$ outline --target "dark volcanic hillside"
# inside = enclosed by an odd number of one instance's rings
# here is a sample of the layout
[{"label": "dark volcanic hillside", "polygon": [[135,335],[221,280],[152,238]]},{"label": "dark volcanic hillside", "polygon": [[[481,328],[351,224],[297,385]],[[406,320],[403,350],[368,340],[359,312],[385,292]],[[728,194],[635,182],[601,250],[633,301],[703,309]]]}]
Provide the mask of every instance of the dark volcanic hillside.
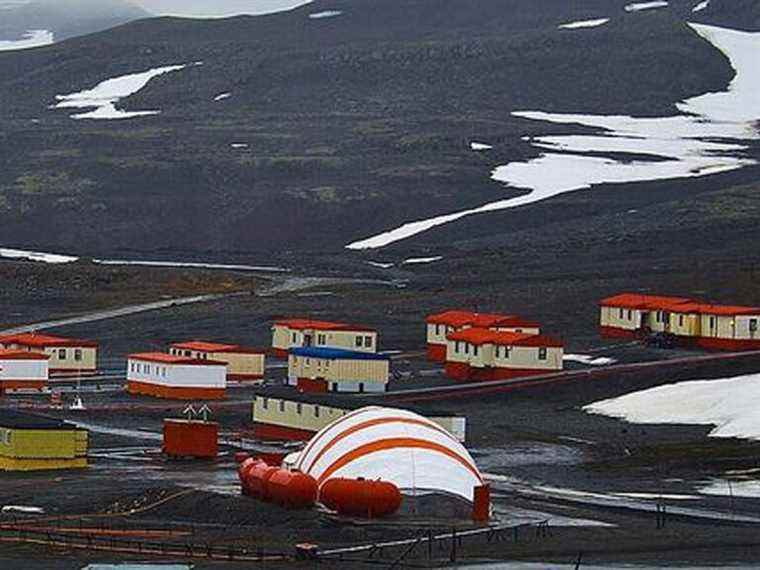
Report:
[{"label": "dark volcanic hillside", "polygon": [[[524,109],[651,116],[675,114],[675,102],[707,92],[723,90],[734,75],[725,57],[687,27],[685,17],[745,27],[756,20],[756,4],[748,1],[741,11],[727,10],[728,0],[718,0],[698,15],[690,13],[694,2],[673,1],[670,9],[626,13],[623,1],[541,2],[526,0],[322,0],[293,11],[266,16],[207,21],[164,18],[138,21],[109,31],[26,52],[0,55],[0,244],[104,255],[126,250],[134,252],[235,252],[290,249],[341,248],[346,243],[415,219],[482,204],[511,192],[488,178],[492,167],[538,154],[520,137],[548,129],[510,116],[510,111]],[[59,95],[91,88],[103,80],[156,67],[195,62],[203,63],[154,78],[145,88],[116,105],[128,110],[161,110],[160,115],[115,121],[74,120],[68,116],[81,110],[49,108]],[[604,27],[567,33],[556,28],[560,23],[598,17],[613,17]],[[486,139],[497,147],[487,155],[469,151],[469,140]],[[498,220],[492,230],[472,219],[479,235],[504,231]],[[342,12],[339,16],[315,19],[308,15],[329,10]],[[566,134],[581,127],[548,126]]]}]

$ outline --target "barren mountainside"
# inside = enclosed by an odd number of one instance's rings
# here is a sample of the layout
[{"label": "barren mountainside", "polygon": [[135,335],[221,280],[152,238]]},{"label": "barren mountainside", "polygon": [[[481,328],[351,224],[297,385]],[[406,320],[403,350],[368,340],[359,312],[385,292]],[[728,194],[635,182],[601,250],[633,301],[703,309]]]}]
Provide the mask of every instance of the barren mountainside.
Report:
[{"label": "barren mountainside", "polygon": [[[511,115],[513,110],[655,117],[677,115],[676,102],[710,92],[724,91],[735,75],[728,58],[686,23],[699,22],[752,30],[758,28],[758,3],[712,0],[704,10],[692,11],[697,2],[674,0],[667,9],[626,10],[627,1],[539,2],[524,0],[320,0],[287,13],[217,20],[147,19],[40,49],[0,54],[0,244],[100,256],[120,252],[237,252],[328,249],[339,253],[346,244],[412,221],[468,208],[525,192],[489,178],[494,167],[540,156],[526,136],[595,132],[576,124],[544,124]],[[559,222],[588,218],[590,226],[611,210],[717,190],[757,178],[753,167],[699,181],[676,180],[651,184],[619,185],[569,208],[551,200],[505,212],[471,217],[398,243],[396,247],[455,244],[477,239],[508,241],[511,231],[548,231]],[[161,112],[111,120],[70,118],[88,109],[54,108],[59,96],[89,90],[107,79],[185,63],[186,67],[157,75],[133,94],[113,103],[117,110]],[[560,24],[604,18],[610,21],[595,27],[563,29]],[[485,153],[471,150],[473,140],[494,147]],[[746,152],[757,157],[757,148],[751,143]]]}]

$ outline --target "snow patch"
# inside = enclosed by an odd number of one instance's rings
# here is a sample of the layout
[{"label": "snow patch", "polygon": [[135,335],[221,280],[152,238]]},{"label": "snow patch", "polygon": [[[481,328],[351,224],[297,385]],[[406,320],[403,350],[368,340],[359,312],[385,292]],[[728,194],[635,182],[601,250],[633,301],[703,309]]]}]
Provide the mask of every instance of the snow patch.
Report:
[{"label": "snow patch", "polygon": [[558,28],[563,29],[574,29],[591,28],[600,26],[609,22],[611,18],[601,18],[597,19],[585,20],[579,21],[575,21],[559,25]]},{"label": "snow patch", "polygon": [[620,418],[634,424],[690,424],[715,426],[708,437],[755,439],[760,439],[760,416],[756,413],[760,402],[760,373],[717,380],[688,381],[670,385],[661,386],[590,404],[583,408],[586,412]]},{"label": "snow patch", "polygon": [[25,250],[6,248],[0,248],[0,257],[14,259],[21,259],[52,264],[58,264],[75,262],[79,259],[78,257],[66,255]]},{"label": "snow patch", "polygon": [[[406,223],[394,229],[347,244],[348,249],[379,248],[468,216],[518,207],[545,200],[563,193],[590,188],[594,185],[698,177],[730,171],[757,164],[756,160],[739,155],[747,146],[735,142],[759,138],[755,123],[760,116],[760,75],[754,73],[756,54],[760,48],[760,33],[738,31],[706,25],[689,24],[695,31],[727,56],[737,73],[726,91],[698,96],[676,104],[682,115],[657,118],[637,118],[620,115],[590,115],[547,113],[539,111],[517,111],[512,116],[558,124],[577,124],[607,131],[599,135],[534,137],[526,140],[543,151],[539,157],[525,162],[515,162],[496,167],[491,173],[492,179],[526,192],[516,196],[492,202],[479,207]],[[611,154],[624,152],[635,157],[625,163],[611,157],[584,155],[590,152]]]},{"label": "snow patch", "polygon": [[[181,70],[192,64],[182,64],[156,68],[138,73],[121,76],[103,81],[90,89],[65,95],[56,95],[57,103],[51,108],[95,108],[88,112],[71,115],[73,119],[125,119],[160,114],[160,110],[132,111],[126,111],[116,108],[116,103],[120,100],[136,93],[145,87],[153,78],[168,73]],[[201,61],[191,65],[202,65]]]},{"label": "snow patch", "polygon": [[697,500],[701,498],[697,495],[677,494],[665,494],[645,493],[627,492],[625,493],[614,493],[615,496],[637,499],[669,500]]},{"label": "snow patch", "polygon": [[0,41],[0,51],[10,51],[27,49],[49,45],[54,43],[54,35],[51,31],[39,29],[26,31],[22,39],[10,41]]},{"label": "snow patch", "polygon": [[710,0],[704,0],[696,5],[692,10],[692,12],[699,12],[705,9],[709,6],[710,2]]},{"label": "snow patch", "polygon": [[344,12],[336,10],[329,10],[313,13],[311,13],[307,16],[311,19],[321,19],[335,17],[340,15]]},{"label": "snow patch", "polygon": [[488,144],[477,142],[471,142],[470,145],[471,150],[476,151],[480,151],[489,150],[493,148],[493,146]]},{"label": "snow patch", "polygon": [[663,8],[668,6],[668,2],[663,0],[659,0],[655,1],[633,3],[629,4],[624,7],[625,11],[630,12],[635,12],[639,11],[659,8]]},{"label": "snow patch", "polygon": [[230,98],[233,95],[229,92],[225,92],[215,96],[213,100],[217,102],[220,101]]},{"label": "snow patch", "polygon": [[32,506],[14,505],[5,505],[0,510],[1,514],[10,513],[35,514],[45,514],[44,508]]},{"label": "snow patch", "polygon": [[590,355],[578,354],[567,354],[563,355],[563,361],[576,362],[592,366],[601,366],[613,364],[617,362],[617,360],[609,357],[595,357]]},{"label": "snow patch", "polygon": [[436,262],[442,260],[444,256],[435,256],[431,257],[409,258],[404,260],[401,264],[424,264]]},{"label": "snow patch", "polygon": [[242,149],[247,148],[250,146],[246,143],[233,143],[229,146],[234,149]]},{"label": "snow patch", "polygon": [[700,493],[706,495],[731,496],[749,498],[760,498],[760,481],[753,480],[741,481],[716,480],[698,489]]},{"label": "snow patch", "polygon": [[375,267],[379,268],[386,269],[390,268],[394,266],[394,263],[384,263],[380,262],[368,261],[367,263],[372,266]]}]

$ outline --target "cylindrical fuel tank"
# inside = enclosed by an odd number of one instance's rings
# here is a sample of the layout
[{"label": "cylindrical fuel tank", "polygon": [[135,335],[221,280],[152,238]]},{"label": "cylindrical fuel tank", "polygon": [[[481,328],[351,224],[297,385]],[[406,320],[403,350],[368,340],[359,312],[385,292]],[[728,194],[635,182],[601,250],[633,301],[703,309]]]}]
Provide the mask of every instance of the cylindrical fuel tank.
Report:
[{"label": "cylindrical fuel tank", "polygon": [[296,471],[291,471],[283,469],[276,469],[274,473],[268,478],[266,487],[267,493],[267,500],[289,508],[307,508],[312,506],[316,502],[317,492],[317,484],[314,478],[306,474]]},{"label": "cylindrical fuel tank", "polygon": [[260,460],[249,458],[240,465],[238,472],[241,483],[243,494],[264,500],[268,500],[267,489],[267,480],[279,469],[271,466]]},{"label": "cylindrical fuel tank", "polygon": [[325,482],[319,490],[319,501],[328,508],[337,511],[340,515],[377,518],[394,514],[401,506],[402,496],[398,488],[392,483],[384,481],[376,481],[363,479],[335,478]]}]

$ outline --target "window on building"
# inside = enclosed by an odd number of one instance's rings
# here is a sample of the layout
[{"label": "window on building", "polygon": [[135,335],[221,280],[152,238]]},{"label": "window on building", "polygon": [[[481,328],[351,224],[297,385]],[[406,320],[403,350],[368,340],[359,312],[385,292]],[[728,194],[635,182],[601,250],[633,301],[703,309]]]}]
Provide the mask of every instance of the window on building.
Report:
[{"label": "window on building", "polygon": [[474,345],[473,348],[473,354],[474,356],[478,356],[479,352],[479,347],[478,345]]},{"label": "window on building", "polygon": [[749,331],[752,332],[757,332],[758,328],[758,319],[753,318],[749,320]]},{"label": "window on building", "polygon": [[358,385],[358,389],[360,393],[363,393],[365,389],[364,387],[364,383],[359,383]]},{"label": "window on building", "polygon": [[679,315],[679,320],[678,318],[679,323],[679,327],[683,327],[684,325],[684,315]]},{"label": "window on building", "polygon": [[330,388],[331,391],[333,392],[337,392],[338,390],[338,386],[337,382],[332,382]]},{"label": "window on building", "polygon": [[74,360],[77,361],[81,361],[82,359],[82,350],[80,349],[75,349],[74,352]]},{"label": "window on building", "polygon": [[67,353],[66,349],[62,348],[60,349],[58,349],[58,356],[59,360],[65,360],[67,355]]},{"label": "window on building", "polygon": [[305,367],[309,367],[310,365],[310,358],[306,358],[304,364]]},{"label": "window on building", "polygon": [[541,360],[546,360],[547,358],[547,348],[545,347],[540,347],[538,351],[538,359]]},{"label": "window on building", "polygon": [[319,416],[320,418],[320,410],[319,406],[314,406],[314,416],[318,418]]},{"label": "window on building", "polygon": [[151,366],[147,364],[145,365],[144,366],[145,372],[146,374],[150,374],[151,370]]},{"label": "window on building", "polygon": [[138,373],[141,372],[141,365],[142,364],[138,363],[134,366],[136,366],[136,370]]},{"label": "window on building", "polygon": [[357,336],[355,339],[355,346],[357,347],[361,347],[362,345],[362,338],[361,336]]},{"label": "window on building", "polygon": [[619,310],[619,318],[622,319],[624,318],[624,310],[625,309],[621,308]]},{"label": "window on building", "polygon": [[365,347],[370,348],[372,347],[373,343],[373,341],[372,336],[365,336],[364,339],[364,343]]},{"label": "window on building", "polygon": [[633,319],[633,312],[632,310],[628,310],[628,319],[629,321]]},{"label": "window on building", "polygon": [[455,343],[455,353],[459,353],[460,351],[460,343],[461,342],[457,341]]},{"label": "window on building", "polygon": [[279,405],[279,411],[283,413],[285,412],[285,402],[284,400],[280,400]]},{"label": "window on building", "polygon": [[510,357],[511,347],[510,347],[506,346],[508,347],[504,347],[503,354],[505,359],[507,359]]},{"label": "window on building", "polygon": [[716,318],[713,316],[711,316],[709,320],[709,325],[711,329],[714,329],[715,327],[716,322]]},{"label": "window on building", "polygon": [[266,397],[262,398],[262,408],[266,410],[267,408],[268,410],[268,399],[269,398]]},{"label": "window on building", "polygon": [[324,334],[319,334],[317,338],[317,344],[321,345],[325,345],[326,343],[326,338]]},{"label": "window on building", "polygon": [[292,333],[292,343],[295,344],[297,343],[297,333],[293,332],[295,333]]},{"label": "window on building", "polygon": [[440,324],[436,324],[435,327],[435,333],[436,335],[440,335],[441,333],[440,328],[441,330],[441,326]]},{"label": "window on building", "polygon": [[300,415],[302,414],[302,403],[298,402],[296,408],[297,414]]},{"label": "window on building", "polygon": [[191,357],[192,354],[190,350],[186,350],[185,352],[185,356],[187,357]]}]

